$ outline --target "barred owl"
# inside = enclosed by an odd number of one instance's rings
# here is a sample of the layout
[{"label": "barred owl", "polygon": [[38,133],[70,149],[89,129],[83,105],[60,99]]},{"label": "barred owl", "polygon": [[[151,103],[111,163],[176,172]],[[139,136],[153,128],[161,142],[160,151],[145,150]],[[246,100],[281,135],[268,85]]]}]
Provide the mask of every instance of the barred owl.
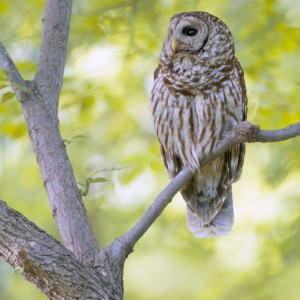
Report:
[{"label": "barred owl", "polygon": [[154,81],[150,99],[150,104],[154,120],[154,125],[160,145],[161,153],[170,178],[174,177],[184,166],[188,165],[196,172],[191,180],[181,189],[181,193],[187,205],[187,226],[196,237],[216,237],[229,234],[233,224],[233,210],[231,184],[240,178],[245,154],[245,145],[241,144],[234,146],[209,164],[201,168],[199,158],[210,153],[227,132],[240,122],[246,120],[247,108],[247,99],[243,71],[235,55],[233,38],[228,28],[220,19],[206,12],[187,12],[176,14],[171,18],[166,37],[161,51],[159,64],[154,73]]}]

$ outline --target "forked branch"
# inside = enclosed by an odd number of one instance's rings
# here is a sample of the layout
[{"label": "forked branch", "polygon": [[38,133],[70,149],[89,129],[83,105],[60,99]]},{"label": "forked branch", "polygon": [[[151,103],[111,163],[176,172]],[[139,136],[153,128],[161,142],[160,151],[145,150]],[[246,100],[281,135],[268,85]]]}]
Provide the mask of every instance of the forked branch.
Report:
[{"label": "forked branch", "polygon": [[[137,242],[149,228],[180,189],[194,175],[187,166],[178,174],[160,194],[142,217],[131,230],[105,248],[100,251],[97,263],[97,268],[90,268],[80,264],[67,249],[18,213],[7,207],[5,203],[0,200],[0,255],[14,267],[22,267],[24,276],[30,281],[36,285],[51,299],[58,299],[58,296],[74,295],[74,299],[81,299],[81,295],[90,295],[88,299],[99,299],[99,294],[101,299],[122,299],[122,278],[124,262]],[[202,159],[201,164],[203,166],[236,144],[243,142],[271,142],[288,139],[300,135],[300,122],[283,129],[271,131],[262,130],[246,121],[241,123],[227,134],[212,154]]]},{"label": "forked branch", "polygon": [[58,99],[63,81],[63,73],[67,49],[72,0],[47,0],[44,18],[43,34],[40,58],[36,74],[32,82],[24,81],[5,48],[0,43],[0,66],[6,74],[21,105],[33,149],[41,172],[52,210],[65,246],[74,253],[79,260],[89,265],[93,265],[99,250],[87,216],[85,208],[75,179],[73,170],[60,133],[57,113]]}]

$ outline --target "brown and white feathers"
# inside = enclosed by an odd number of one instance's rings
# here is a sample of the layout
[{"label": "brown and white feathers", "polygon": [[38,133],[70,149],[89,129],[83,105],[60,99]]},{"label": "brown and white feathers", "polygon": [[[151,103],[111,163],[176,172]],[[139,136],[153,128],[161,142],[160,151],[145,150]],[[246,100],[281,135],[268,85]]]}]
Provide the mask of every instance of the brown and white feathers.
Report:
[{"label": "brown and white feathers", "polygon": [[199,158],[210,153],[226,133],[240,122],[246,119],[247,109],[247,99],[243,73],[239,63],[235,56],[234,44],[232,36],[226,25],[216,17],[206,12],[187,12],[174,15],[171,19],[167,33],[161,52],[159,64],[154,74],[154,81],[150,99],[150,103],[154,120],[154,125],[160,144],[162,156],[170,177],[173,178],[184,166],[188,165],[194,170],[198,170],[190,181],[182,188],[181,193],[187,204],[187,222],[189,230],[197,237],[210,237],[226,235],[230,232],[233,224],[233,211],[231,185],[234,181],[238,180],[241,174],[245,150],[244,144],[235,146],[201,169]]}]

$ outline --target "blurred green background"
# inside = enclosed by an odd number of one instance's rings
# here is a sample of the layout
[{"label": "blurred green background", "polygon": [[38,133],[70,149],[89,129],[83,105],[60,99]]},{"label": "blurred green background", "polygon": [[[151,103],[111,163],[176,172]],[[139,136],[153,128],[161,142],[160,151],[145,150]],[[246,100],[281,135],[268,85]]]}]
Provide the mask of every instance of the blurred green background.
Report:
[{"label": "blurred green background", "polygon": [[[61,129],[78,183],[84,184],[88,177],[104,177],[110,181],[92,184],[84,200],[100,246],[105,246],[132,226],[155,197],[169,181],[163,166],[147,102],[152,80],[152,74],[157,64],[161,47],[170,17],[177,12],[195,10],[207,11],[221,18],[232,31],[236,46],[236,54],[244,68],[249,98],[249,120],[265,129],[279,128],[300,121],[300,2],[296,0],[235,0],[195,1],[189,0],[123,1],[74,1],[68,56],[59,110]],[[235,225],[231,236],[218,239],[194,239],[185,226],[185,205],[178,195],[138,244],[126,263],[124,276],[125,300],[175,299],[300,299],[300,138],[275,144],[249,144],[242,179],[234,185]],[[0,198],[55,237],[60,238],[52,216],[37,165],[29,142],[23,117],[19,106],[2,74],[0,80]],[[0,0],[1,42],[7,47],[25,79],[32,80],[38,60],[44,0]],[[0,300],[47,299],[33,286],[24,280],[18,270],[14,271],[5,261],[0,261]]]}]

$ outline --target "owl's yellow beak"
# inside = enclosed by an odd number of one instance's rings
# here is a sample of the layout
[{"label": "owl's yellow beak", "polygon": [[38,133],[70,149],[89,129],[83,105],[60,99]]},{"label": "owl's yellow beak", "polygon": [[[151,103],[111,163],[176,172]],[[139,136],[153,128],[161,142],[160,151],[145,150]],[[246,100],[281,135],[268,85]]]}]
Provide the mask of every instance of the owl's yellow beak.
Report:
[{"label": "owl's yellow beak", "polygon": [[172,42],[171,47],[172,45],[172,49],[175,53],[178,48],[180,44],[180,41],[176,39],[173,39]]}]

